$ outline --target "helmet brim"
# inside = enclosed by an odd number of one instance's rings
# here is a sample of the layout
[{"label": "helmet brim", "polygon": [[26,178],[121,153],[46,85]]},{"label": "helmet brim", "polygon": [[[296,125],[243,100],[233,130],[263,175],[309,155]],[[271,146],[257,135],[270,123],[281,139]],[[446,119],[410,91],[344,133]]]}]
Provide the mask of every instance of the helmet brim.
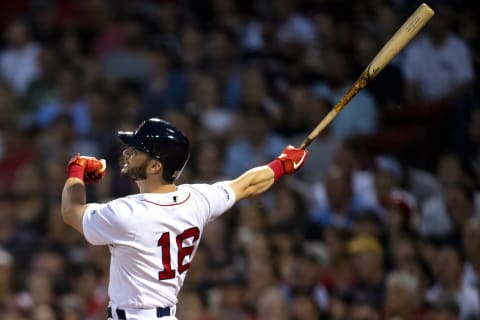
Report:
[{"label": "helmet brim", "polygon": [[117,134],[121,141],[128,146],[136,148],[137,146],[136,140],[135,137],[134,132],[120,131]]}]

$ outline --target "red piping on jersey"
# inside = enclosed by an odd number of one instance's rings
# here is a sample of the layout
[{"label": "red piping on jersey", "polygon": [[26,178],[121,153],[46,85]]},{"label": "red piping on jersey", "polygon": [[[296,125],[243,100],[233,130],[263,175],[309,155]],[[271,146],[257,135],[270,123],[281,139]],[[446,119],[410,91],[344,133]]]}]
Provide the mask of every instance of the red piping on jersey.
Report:
[{"label": "red piping on jersey", "polygon": [[176,203],[168,204],[161,204],[157,203],[147,200],[140,200],[142,201],[150,203],[155,205],[162,206],[172,206],[179,205],[184,203],[189,199],[191,194],[189,193],[187,197],[184,201]]}]

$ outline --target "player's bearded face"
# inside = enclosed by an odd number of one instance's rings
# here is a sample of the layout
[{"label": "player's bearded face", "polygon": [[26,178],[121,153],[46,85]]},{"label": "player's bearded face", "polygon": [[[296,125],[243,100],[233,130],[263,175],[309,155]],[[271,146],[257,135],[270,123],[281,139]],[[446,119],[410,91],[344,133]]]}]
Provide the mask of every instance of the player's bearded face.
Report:
[{"label": "player's bearded face", "polygon": [[131,148],[124,151],[120,161],[121,171],[121,175],[127,176],[136,181],[140,180],[144,180],[148,177],[146,173],[148,164],[150,160],[149,158],[145,159],[140,165],[132,166],[129,160],[132,156],[132,152],[137,154],[137,151]]}]

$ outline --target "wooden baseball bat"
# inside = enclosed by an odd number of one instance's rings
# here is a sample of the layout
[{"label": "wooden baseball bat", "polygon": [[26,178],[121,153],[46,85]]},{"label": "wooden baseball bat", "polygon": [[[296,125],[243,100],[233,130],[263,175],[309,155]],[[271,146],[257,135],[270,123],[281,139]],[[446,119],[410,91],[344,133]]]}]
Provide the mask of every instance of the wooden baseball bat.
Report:
[{"label": "wooden baseball bat", "polygon": [[358,92],[366,86],[374,78],[378,75],[378,74],[414,37],[434,15],[434,11],[426,4],[422,3],[410,16],[388,41],[373,59],[354,83],[338,102],[312,131],[299,147],[304,150],[319,134],[340,112],[352,99]]}]

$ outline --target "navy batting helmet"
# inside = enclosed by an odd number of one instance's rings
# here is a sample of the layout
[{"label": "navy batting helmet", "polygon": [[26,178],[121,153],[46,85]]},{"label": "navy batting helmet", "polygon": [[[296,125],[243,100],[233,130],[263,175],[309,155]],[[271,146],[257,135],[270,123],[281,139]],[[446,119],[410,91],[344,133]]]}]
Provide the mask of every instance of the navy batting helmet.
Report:
[{"label": "navy batting helmet", "polygon": [[136,149],[144,152],[161,162],[164,168],[163,175],[164,179],[168,181],[174,181],[180,174],[189,159],[190,153],[189,139],[177,128],[170,123],[164,120],[156,118],[151,118],[141,123],[135,132],[126,132],[122,131],[118,132],[119,138],[127,145]]}]

